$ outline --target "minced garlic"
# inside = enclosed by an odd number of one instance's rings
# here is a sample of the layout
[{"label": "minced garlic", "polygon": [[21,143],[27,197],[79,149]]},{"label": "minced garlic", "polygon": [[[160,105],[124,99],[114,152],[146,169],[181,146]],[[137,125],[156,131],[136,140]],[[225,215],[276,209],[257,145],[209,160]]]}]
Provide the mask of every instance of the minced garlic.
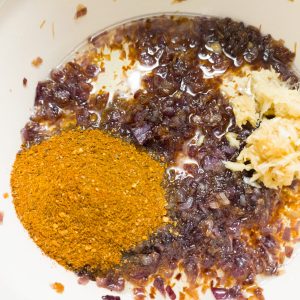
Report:
[{"label": "minced garlic", "polygon": [[256,112],[256,105],[255,101],[252,96],[245,95],[242,95],[235,97],[233,101],[230,101],[231,106],[232,105],[234,113],[236,118],[236,122],[239,127],[243,127],[241,126],[244,125],[248,122],[253,126],[255,127],[257,123],[258,118],[258,114]]},{"label": "minced garlic", "polygon": [[228,141],[230,145],[231,146],[237,148],[241,147],[240,146],[240,142],[237,138],[237,134],[232,132],[227,132],[225,136]]},{"label": "minced garlic", "polygon": [[300,91],[296,89],[291,89],[290,86],[279,78],[279,74],[272,69],[268,70],[253,71],[251,74],[252,81],[251,82],[251,89],[254,95],[255,95],[255,99],[258,105],[258,110],[261,116],[266,115],[274,115],[279,117],[288,118],[300,118]]},{"label": "minced garlic", "polygon": [[263,120],[259,128],[250,135],[247,140],[247,144],[238,157],[236,162],[225,162],[226,167],[227,167],[233,171],[251,170],[252,169],[256,171],[250,181],[261,180],[267,188],[275,188],[290,185],[295,178],[300,179],[300,120],[288,119],[277,117],[270,120],[268,119]]},{"label": "minced garlic", "polygon": [[[223,82],[221,89],[224,94],[228,97],[233,109],[236,119],[236,123],[240,127],[248,122],[254,127],[260,122],[260,126],[248,137],[246,145],[237,158],[237,162],[225,162],[226,167],[233,171],[254,170],[250,183],[259,180],[268,188],[276,188],[290,185],[294,179],[300,179],[300,91],[296,89],[291,89],[287,82],[281,81],[278,74],[272,69],[270,70],[250,71],[249,69],[244,69],[242,77],[229,75]],[[264,118],[272,116],[272,119]]]},{"label": "minced garlic", "polygon": [[248,122],[255,127],[259,119],[259,115],[257,112],[257,105],[254,97],[250,90],[251,78],[249,71],[245,68],[242,73],[243,77],[238,76],[230,74],[224,78],[223,83],[221,87],[221,91],[227,96],[232,107],[235,115],[236,120],[236,124],[240,127]]},{"label": "minced garlic", "polygon": [[300,118],[300,90],[296,89],[291,89],[287,82],[280,80],[279,75],[272,69],[270,70],[262,69],[258,71],[252,71],[248,68],[244,68],[241,74],[242,77],[231,74],[224,78],[221,90],[229,99],[234,111],[236,118],[236,124],[240,127],[248,122],[255,127],[257,121],[262,119],[265,115],[273,115],[281,117],[294,118]]}]

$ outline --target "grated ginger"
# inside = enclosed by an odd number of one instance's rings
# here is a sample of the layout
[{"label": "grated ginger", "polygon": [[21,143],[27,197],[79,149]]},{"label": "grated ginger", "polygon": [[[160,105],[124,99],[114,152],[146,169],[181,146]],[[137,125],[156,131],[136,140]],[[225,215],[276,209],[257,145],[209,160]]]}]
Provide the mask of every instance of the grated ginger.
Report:
[{"label": "grated ginger", "polygon": [[225,96],[227,96],[232,107],[235,115],[236,121],[237,126],[241,127],[249,122],[255,128],[259,119],[259,115],[257,112],[257,105],[254,96],[251,92],[251,76],[250,72],[247,68],[243,68],[242,77],[236,75],[230,74],[225,77],[221,86],[221,90]]},{"label": "grated ginger", "polygon": [[279,117],[288,118],[300,118],[300,91],[296,89],[291,89],[287,82],[281,81],[278,74],[272,69],[270,70],[252,71],[251,91],[252,90],[258,105],[258,109],[261,116],[266,115],[274,115]]},{"label": "grated ginger", "polygon": [[232,132],[227,132],[225,136],[228,141],[230,145],[231,146],[237,148],[241,147],[240,146],[240,142],[237,138],[238,135],[237,134]]},{"label": "grated ginger", "polygon": [[[240,152],[236,162],[225,162],[226,167],[233,171],[254,170],[254,173],[249,182],[250,184],[260,180],[267,188],[276,188],[290,185],[294,179],[300,179],[300,91],[296,89],[291,89],[287,82],[281,81],[278,74],[272,69],[270,70],[250,71],[247,67],[242,72],[243,77],[229,75],[223,82],[221,89],[224,94],[229,97],[236,119],[236,123],[240,128],[248,122],[254,127],[260,122],[260,126],[248,137],[246,147]],[[264,116],[274,116],[274,119],[268,119]]]},{"label": "grated ginger", "polygon": [[254,128],[257,124],[258,119],[258,115],[256,112],[256,105],[255,101],[252,96],[245,95],[241,95],[234,98],[234,101],[230,101],[230,103],[233,108],[234,113],[236,118],[236,123],[239,127],[243,127],[241,126],[246,124],[248,121]]},{"label": "grated ginger", "polygon": [[259,128],[250,135],[247,140],[247,144],[237,158],[237,162],[225,162],[226,167],[234,171],[250,170],[254,168],[255,172],[250,181],[261,180],[267,188],[275,188],[290,185],[294,179],[300,179],[300,120],[286,119],[277,117],[270,120],[266,119],[263,120]]},{"label": "grated ginger", "polygon": [[300,91],[297,89],[291,89],[287,82],[280,80],[279,75],[272,68],[271,70],[263,69],[256,71],[252,71],[248,68],[244,68],[241,74],[243,77],[231,74],[224,79],[220,90],[228,97],[236,117],[236,124],[240,127],[248,122],[255,127],[258,121],[260,121],[264,116],[273,115],[280,117],[295,118],[300,118]]}]

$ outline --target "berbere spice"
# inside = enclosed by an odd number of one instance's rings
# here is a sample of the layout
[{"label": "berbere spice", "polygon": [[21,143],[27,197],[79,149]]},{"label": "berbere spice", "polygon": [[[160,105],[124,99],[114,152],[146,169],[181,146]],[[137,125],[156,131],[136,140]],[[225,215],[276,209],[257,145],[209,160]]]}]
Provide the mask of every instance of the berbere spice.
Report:
[{"label": "berbere spice", "polygon": [[119,139],[114,138],[98,130],[74,131],[65,132],[19,153],[14,164],[11,179],[12,193],[17,214],[32,238],[45,253],[62,265],[70,269],[75,270],[85,267],[105,271],[121,262],[122,252],[128,250],[149,237],[157,229],[163,225],[164,215],[166,214],[164,189],[161,185],[164,174],[164,167],[145,153],[139,151],[133,146]]}]

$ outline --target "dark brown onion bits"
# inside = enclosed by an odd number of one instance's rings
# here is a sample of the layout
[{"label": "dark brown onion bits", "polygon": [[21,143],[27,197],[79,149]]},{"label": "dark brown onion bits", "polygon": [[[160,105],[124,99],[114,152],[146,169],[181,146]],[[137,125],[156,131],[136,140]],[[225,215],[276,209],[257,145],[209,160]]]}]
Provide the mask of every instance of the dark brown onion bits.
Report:
[{"label": "dark brown onion bits", "polygon": [[289,228],[285,228],[283,232],[282,239],[287,242],[289,242],[291,239],[291,229]]},{"label": "dark brown onion bits", "polygon": [[4,214],[1,210],[0,213],[0,225],[4,224],[3,223],[4,218]]},{"label": "dark brown onion bits", "polygon": [[24,87],[28,86],[27,85],[27,81],[28,82],[27,78],[24,77],[22,81]]},{"label": "dark brown onion bits", "polygon": [[122,299],[118,296],[107,295],[103,296],[102,295],[102,300],[120,300]]},{"label": "dark brown onion bits", "polygon": [[89,277],[87,276],[82,276],[78,278],[78,284],[83,285],[87,285],[89,282]]},{"label": "dark brown onion bits", "polygon": [[100,70],[98,66],[94,64],[89,64],[85,69],[85,73],[89,78],[93,78],[99,74]]},{"label": "dark brown onion bits", "polygon": [[107,92],[102,91],[95,95],[91,95],[90,99],[89,100],[89,104],[90,108],[92,108],[97,111],[103,111],[107,105],[107,104],[109,97],[109,93]]},{"label": "dark brown onion bits", "polygon": [[230,299],[229,292],[227,289],[223,288],[216,288],[212,287],[211,290],[216,300],[223,300]]},{"label": "dark brown onion bits", "polygon": [[154,288],[155,287],[164,297],[166,292],[165,290],[164,281],[162,278],[158,276],[158,277],[155,278],[153,284]]},{"label": "dark brown onion bits", "polygon": [[29,121],[21,131],[22,135],[23,143],[24,145],[29,146],[33,144],[37,144],[53,135],[53,134],[57,134],[59,132],[57,130],[49,131],[46,125],[42,125],[42,122],[36,121]]},{"label": "dark brown onion bits", "polygon": [[[27,145],[42,141],[43,139],[56,133],[63,129],[61,124],[63,120],[67,119],[69,115],[74,115],[77,119],[73,126],[92,127],[96,126],[90,118],[90,112],[102,110],[105,106],[104,102],[107,97],[105,95],[93,96],[93,101],[89,102],[92,87],[91,80],[96,78],[99,71],[98,67],[92,64],[82,67],[78,64],[73,62],[69,62],[61,69],[54,69],[51,73],[51,79],[43,82],[39,82],[36,88],[35,105],[35,114],[31,117],[31,121],[26,126],[27,128],[24,132],[23,136],[26,141]],[[42,129],[41,123],[47,123],[46,125],[55,130],[53,131]]]},{"label": "dark brown onion bits", "polygon": [[37,68],[43,63],[43,59],[40,57],[35,57],[37,58],[33,59],[31,63],[32,65],[33,66]]},{"label": "dark brown onion bits", "polygon": [[294,249],[292,248],[293,247],[287,246],[285,248],[285,253],[286,257],[290,258],[292,256]]},{"label": "dark brown onion bits", "polygon": [[80,18],[86,15],[87,13],[87,7],[82,4],[79,4],[76,9],[76,13],[74,17],[76,19]]},{"label": "dark brown onion bits", "polygon": [[213,282],[211,282],[211,290],[216,300],[228,300],[232,299],[241,300],[245,300],[248,299],[244,297],[239,287],[227,288],[218,288],[213,286]]},{"label": "dark brown onion bits", "polygon": [[166,288],[166,291],[168,296],[171,300],[175,300],[176,299],[176,295],[172,288],[170,288],[172,287],[168,285]]},{"label": "dark brown onion bits", "polygon": [[[92,83],[96,79],[101,67],[96,66],[91,54],[76,63],[70,61],[61,69],[52,71],[50,80],[38,83],[35,104],[35,113],[22,132],[26,146],[39,142],[63,129],[63,121],[70,116],[75,119],[75,126],[86,128],[99,128],[121,137],[165,160],[172,166],[185,155],[192,160],[182,164],[182,172],[187,176],[180,176],[171,168],[167,171],[164,184],[167,194],[169,218],[177,223],[176,227],[168,226],[124,255],[124,262],[118,270],[112,270],[104,279],[101,270],[91,270],[85,266],[77,273],[97,281],[98,286],[121,292],[125,287],[123,277],[141,287],[154,278],[153,286],[162,294],[174,297],[171,287],[164,284],[175,274],[179,263],[186,275],[191,286],[196,285],[197,278],[210,273],[211,280],[217,277],[216,269],[224,273],[223,283],[230,279],[233,286],[227,288],[211,287],[216,299],[242,298],[241,288],[253,284],[257,274],[271,275],[276,274],[284,256],[290,257],[293,249],[287,244],[291,239],[291,232],[276,218],[283,203],[280,191],[250,186],[245,179],[252,176],[250,172],[233,173],[224,167],[223,160],[235,160],[240,150],[229,145],[225,135],[229,131],[237,133],[241,150],[244,146],[247,138],[255,128],[248,124],[239,129],[236,125],[232,108],[219,90],[223,72],[239,72],[239,68],[247,64],[251,68],[273,68],[280,73],[283,79],[298,82],[290,67],[295,55],[280,42],[273,40],[271,36],[264,36],[258,29],[227,18],[189,17],[162,16],[137,21],[117,28],[114,33],[107,31],[90,39],[91,52],[96,53],[103,45],[122,50],[124,39],[129,45],[129,58],[133,63],[137,61],[153,69],[142,78],[142,85],[133,98],[126,101],[116,93],[108,104],[109,94],[103,90],[91,95]],[[197,139],[197,135],[204,136],[204,140]]]},{"label": "dark brown onion bits", "polygon": [[113,291],[119,292],[123,291],[125,287],[125,281],[123,278],[116,276],[113,274],[109,274],[104,278],[99,278],[101,277],[96,278],[96,283],[98,287],[110,289],[108,290]]}]

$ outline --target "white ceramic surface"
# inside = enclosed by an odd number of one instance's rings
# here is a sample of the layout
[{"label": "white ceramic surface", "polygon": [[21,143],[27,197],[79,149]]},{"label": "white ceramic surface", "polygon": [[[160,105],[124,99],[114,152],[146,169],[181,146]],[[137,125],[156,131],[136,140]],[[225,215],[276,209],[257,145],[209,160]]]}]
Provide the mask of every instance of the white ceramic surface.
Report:
[{"label": "white ceramic surface", "polygon": [[[20,130],[28,118],[33,104],[34,92],[37,81],[46,77],[50,69],[58,64],[75,47],[86,38],[100,29],[126,19],[151,13],[164,12],[189,12],[220,16],[228,16],[262,28],[263,32],[271,33],[275,38],[283,38],[292,50],[296,41],[300,46],[300,0],[290,1],[284,0],[190,0],[173,5],[170,0],[84,0],[80,1],[68,0],[0,0],[0,192],[0,211],[5,211],[4,223],[0,228],[0,300],[80,300],[100,300],[104,292],[91,283],[86,286],[79,286],[74,275],[68,272],[43,255],[29,238],[16,217],[11,198],[3,199],[2,194],[9,191],[9,176],[14,157],[20,146]],[[262,282],[267,300],[300,299],[298,281],[300,274],[300,257],[296,256],[287,266],[282,276],[267,279]],[[78,20],[74,20],[76,6],[81,2],[88,7],[88,15]],[[56,293],[50,288],[50,284],[57,281],[64,284],[65,292],[61,295]],[[38,56],[42,57],[44,62],[38,69],[31,67],[31,61]],[[23,77],[28,78],[28,85],[25,89],[22,84]],[[129,294],[125,294],[121,299],[133,299]],[[296,65],[300,66],[300,52],[296,60]],[[40,25],[44,19],[46,22],[41,30]],[[204,299],[211,299],[210,294]]]}]

